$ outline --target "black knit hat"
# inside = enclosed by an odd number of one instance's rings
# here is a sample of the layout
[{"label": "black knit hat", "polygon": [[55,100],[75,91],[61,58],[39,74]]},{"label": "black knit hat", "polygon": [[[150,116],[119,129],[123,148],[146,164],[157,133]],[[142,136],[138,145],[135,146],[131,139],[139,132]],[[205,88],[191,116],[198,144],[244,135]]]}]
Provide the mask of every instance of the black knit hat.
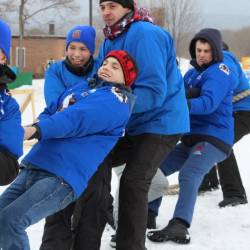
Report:
[{"label": "black knit hat", "polygon": [[[134,10],[134,0],[111,0],[111,2],[115,2],[121,5],[125,8],[128,8]],[[108,0],[100,0],[99,4],[100,4],[106,1],[110,1]]]},{"label": "black knit hat", "polygon": [[192,59],[194,59],[196,58],[195,49],[196,41],[201,39],[206,41],[210,44],[213,54],[213,61],[215,62],[219,62],[223,60],[222,45],[222,37],[220,31],[216,29],[210,28],[206,28],[199,31],[190,42],[189,51]]}]

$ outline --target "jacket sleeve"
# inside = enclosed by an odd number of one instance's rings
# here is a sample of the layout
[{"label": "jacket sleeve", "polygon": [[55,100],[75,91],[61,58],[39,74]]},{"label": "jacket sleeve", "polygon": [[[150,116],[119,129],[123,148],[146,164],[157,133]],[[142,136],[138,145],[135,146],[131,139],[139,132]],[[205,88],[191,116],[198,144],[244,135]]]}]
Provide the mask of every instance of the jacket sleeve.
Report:
[{"label": "jacket sleeve", "polygon": [[[173,66],[168,64],[170,57],[175,64],[176,62],[176,57],[172,39],[162,30],[152,26],[148,27],[148,25],[140,25],[135,28],[130,28],[126,36],[123,49],[127,51],[134,59],[137,65],[138,71],[138,75],[134,84],[132,87],[133,93],[136,97],[136,101],[133,109],[133,113],[143,113],[161,107],[166,97],[168,89],[168,84],[166,74],[167,69]],[[103,60],[105,53],[109,52],[110,42],[109,40],[105,40],[102,45],[99,51],[99,60]]]},{"label": "jacket sleeve", "polygon": [[4,116],[0,121],[0,148],[8,150],[10,152],[17,157],[21,156],[23,152],[23,144],[24,130],[22,126],[21,125],[21,114],[19,110],[19,107],[15,100],[11,97],[10,96],[8,103],[8,107],[5,108],[5,112]]},{"label": "jacket sleeve", "polygon": [[190,103],[190,114],[199,115],[206,115],[212,113],[216,110],[223,100],[230,92],[230,90],[232,95],[232,83],[229,76],[218,68],[203,75],[204,80],[202,78],[203,83],[201,87],[201,90],[200,97],[192,99],[189,99]]},{"label": "jacket sleeve", "polygon": [[199,97],[201,92],[201,88],[196,86],[191,86],[193,85],[189,83],[189,80],[192,79],[192,75],[194,74],[194,69],[190,69],[189,72],[188,70],[184,76],[184,79],[185,93],[187,99],[195,98]]},{"label": "jacket sleeve", "polygon": [[40,113],[37,119],[37,120],[41,121],[39,120],[45,119],[49,117],[55,113],[56,111],[56,104],[52,103],[49,107],[46,107],[42,113]]},{"label": "jacket sleeve", "polygon": [[45,76],[44,90],[44,94],[46,105],[46,106],[50,106],[53,102],[53,101],[57,100],[59,96],[63,93],[66,88],[66,86],[64,85],[58,72],[58,63],[54,63],[56,64],[52,64],[47,70]]},{"label": "jacket sleeve", "polygon": [[128,119],[129,113],[129,109],[128,104],[121,103],[114,98],[110,93],[109,95],[104,97],[96,97],[92,96],[88,101],[79,101],[60,112],[58,112],[45,119],[43,119],[36,124],[40,127],[41,135],[41,140],[52,138],[59,138],[80,137],[93,134],[100,133],[106,134],[120,126],[122,130],[126,123]]},{"label": "jacket sleeve", "polygon": [[168,84],[166,77],[167,64],[169,55],[172,46],[172,42],[169,38],[169,44],[166,43],[166,40],[162,41],[156,31],[142,30],[137,35],[138,39],[133,42],[132,50],[128,51],[136,61],[138,69],[138,76],[134,85],[133,92],[136,97],[136,102],[132,113],[140,113],[149,111],[162,106],[167,94]]}]

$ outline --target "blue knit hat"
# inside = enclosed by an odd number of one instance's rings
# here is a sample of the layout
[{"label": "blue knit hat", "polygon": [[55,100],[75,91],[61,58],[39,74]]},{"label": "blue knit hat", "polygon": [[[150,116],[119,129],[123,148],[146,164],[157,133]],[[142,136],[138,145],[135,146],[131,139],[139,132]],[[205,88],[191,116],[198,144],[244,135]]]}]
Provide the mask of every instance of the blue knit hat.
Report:
[{"label": "blue knit hat", "polygon": [[71,42],[78,42],[82,43],[87,47],[91,54],[94,54],[95,50],[95,41],[96,33],[94,28],[90,26],[81,26],[79,25],[74,27],[68,32],[66,40],[66,50]]},{"label": "blue knit hat", "polygon": [[9,60],[10,54],[11,38],[11,31],[8,25],[2,20],[0,20],[0,48],[4,53]]}]

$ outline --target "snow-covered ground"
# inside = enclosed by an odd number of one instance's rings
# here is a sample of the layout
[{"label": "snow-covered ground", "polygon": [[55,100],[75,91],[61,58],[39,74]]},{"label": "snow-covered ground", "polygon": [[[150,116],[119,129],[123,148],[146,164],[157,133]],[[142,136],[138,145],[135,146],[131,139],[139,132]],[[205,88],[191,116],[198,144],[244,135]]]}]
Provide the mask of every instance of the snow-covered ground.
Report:
[{"label": "snow-covered ground", "polygon": [[[249,250],[250,248],[249,240],[250,232],[250,204],[227,208],[220,209],[217,204],[222,198],[222,194],[220,190],[218,190],[198,197],[193,223],[190,229],[191,239],[191,243],[188,245],[180,245],[168,242],[159,244],[153,243],[147,240],[146,243],[148,250],[173,250],[177,249],[194,250]],[[250,153],[250,134],[244,138],[234,147],[237,159],[240,169],[244,185],[247,193],[250,198],[250,168],[249,163],[250,159],[248,153]],[[165,226],[172,215],[177,198],[177,196],[165,196],[161,208],[157,223],[159,228]],[[44,221],[42,221],[27,229],[30,241],[31,250],[38,250],[40,245]],[[44,106],[43,93],[43,80],[33,81],[33,87],[35,91],[35,96],[36,114],[42,111]],[[103,234],[101,250],[110,250],[109,244],[110,236],[113,232],[109,227]],[[23,124],[28,124],[32,122],[31,107],[28,107],[23,116]],[[169,178],[171,184],[177,183],[177,174]],[[112,180],[113,191],[114,191],[117,181],[114,176]],[[4,187],[0,187],[0,193],[6,188]],[[18,98],[19,102],[23,101],[20,95]],[[26,153],[29,148],[26,148]]]}]

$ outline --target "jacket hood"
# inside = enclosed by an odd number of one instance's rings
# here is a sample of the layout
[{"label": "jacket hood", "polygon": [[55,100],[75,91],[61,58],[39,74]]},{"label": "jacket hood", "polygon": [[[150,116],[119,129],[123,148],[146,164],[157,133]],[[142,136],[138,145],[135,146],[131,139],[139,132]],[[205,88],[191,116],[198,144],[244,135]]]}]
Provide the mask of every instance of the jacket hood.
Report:
[{"label": "jacket hood", "polygon": [[222,37],[220,31],[216,29],[211,28],[207,28],[199,31],[190,42],[189,51],[192,59],[196,59],[195,50],[196,41],[200,39],[206,40],[210,45],[212,49],[213,55],[213,62],[218,62],[223,61],[222,42]]}]

